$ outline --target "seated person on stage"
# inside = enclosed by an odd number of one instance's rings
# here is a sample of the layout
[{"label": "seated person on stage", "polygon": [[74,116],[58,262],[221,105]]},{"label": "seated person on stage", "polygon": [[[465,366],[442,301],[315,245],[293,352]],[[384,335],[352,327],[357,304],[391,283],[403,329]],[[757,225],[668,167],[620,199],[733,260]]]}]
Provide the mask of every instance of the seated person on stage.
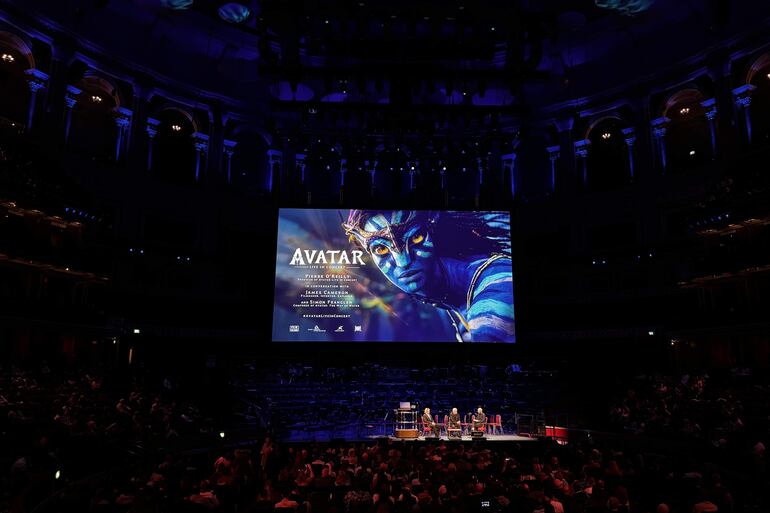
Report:
[{"label": "seated person on stage", "polygon": [[473,431],[484,431],[487,419],[481,407],[479,407],[476,414],[473,417],[472,421]]},{"label": "seated person on stage", "polygon": [[460,436],[461,430],[461,420],[457,408],[452,408],[451,412],[448,418],[448,423],[447,427],[448,433],[452,433],[456,436]]},{"label": "seated person on stage", "polygon": [[438,436],[437,426],[435,422],[432,418],[430,412],[430,408],[425,408],[422,416],[423,430],[425,432],[431,431],[433,434],[433,436]]}]

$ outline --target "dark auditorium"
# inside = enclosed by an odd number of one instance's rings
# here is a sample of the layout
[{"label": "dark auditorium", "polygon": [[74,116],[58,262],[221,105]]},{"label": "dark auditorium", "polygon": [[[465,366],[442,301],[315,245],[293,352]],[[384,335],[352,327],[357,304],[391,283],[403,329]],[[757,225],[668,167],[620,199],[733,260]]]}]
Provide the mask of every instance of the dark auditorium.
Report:
[{"label": "dark auditorium", "polygon": [[0,0],[0,513],[770,513],[770,118],[770,0]]}]

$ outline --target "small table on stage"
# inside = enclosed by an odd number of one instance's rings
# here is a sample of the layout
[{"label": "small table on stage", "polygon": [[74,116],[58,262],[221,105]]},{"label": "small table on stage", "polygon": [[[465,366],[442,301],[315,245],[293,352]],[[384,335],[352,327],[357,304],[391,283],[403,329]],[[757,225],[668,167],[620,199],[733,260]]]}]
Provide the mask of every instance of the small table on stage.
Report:
[{"label": "small table on stage", "polygon": [[462,436],[462,430],[459,428],[447,428],[447,434],[449,439],[452,440],[460,440]]},{"label": "small table on stage", "polygon": [[395,416],[396,420],[395,425],[395,437],[401,439],[417,439],[419,436],[419,431],[417,425],[417,412],[415,406],[410,405],[407,407],[401,407],[395,410]]}]

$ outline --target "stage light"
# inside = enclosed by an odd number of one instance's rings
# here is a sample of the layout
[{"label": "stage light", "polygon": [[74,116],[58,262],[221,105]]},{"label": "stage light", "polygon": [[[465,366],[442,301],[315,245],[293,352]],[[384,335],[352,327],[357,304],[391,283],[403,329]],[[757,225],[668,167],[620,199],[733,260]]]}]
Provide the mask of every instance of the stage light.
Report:
[{"label": "stage light", "polygon": [[177,124],[173,124],[172,126],[171,124],[171,129],[176,132],[177,132],[181,131],[182,127],[181,126]]},{"label": "stage light", "polygon": [[690,150],[689,154],[690,156],[694,156],[696,154],[695,150]]},{"label": "stage light", "polygon": [[60,479],[61,475],[61,471],[57,469],[54,475],[55,480],[56,480]]},{"label": "stage light", "polygon": [[219,437],[222,439],[226,438],[225,437],[225,432],[221,431],[219,433]]},{"label": "stage light", "polygon": [[445,167],[444,165],[442,168],[442,171],[446,171],[447,169],[446,165]]},{"label": "stage light", "polygon": [[648,335],[650,336],[654,336],[655,334],[655,332],[651,330],[652,331],[648,331]]},{"label": "stage light", "polygon": [[606,140],[611,138],[611,133],[607,132],[606,132],[601,135],[602,139]]},{"label": "stage light", "polygon": [[324,21],[325,24],[329,24],[329,20],[328,19]]},{"label": "stage light", "polygon": [[141,330],[138,328],[134,328],[133,330],[133,334],[141,334]]},{"label": "stage light", "polygon": [[3,53],[2,56],[0,56],[4,62],[8,63],[12,63],[16,60],[15,59],[12,55],[7,53]]},{"label": "stage light", "polygon": [[91,98],[92,102],[97,103],[101,103],[103,100],[100,96],[96,95],[92,95]]},{"label": "stage light", "polygon": [[690,108],[688,107],[684,107],[680,109],[679,112],[681,115],[685,115],[689,113],[690,112]]},{"label": "stage light", "polygon": [[491,31],[495,31],[495,27],[493,25],[491,28]]}]

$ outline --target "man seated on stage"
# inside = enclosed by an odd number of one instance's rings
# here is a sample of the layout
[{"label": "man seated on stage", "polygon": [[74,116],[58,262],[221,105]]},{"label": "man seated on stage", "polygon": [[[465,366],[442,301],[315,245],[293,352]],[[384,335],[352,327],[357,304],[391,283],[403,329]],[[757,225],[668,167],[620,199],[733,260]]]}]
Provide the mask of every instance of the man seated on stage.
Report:
[{"label": "man seated on stage", "polygon": [[452,409],[448,419],[447,431],[449,436],[455,436],[459,437],[461,433],[461,420],[457,408],[452,408]]},{"label": "man seated on stage", "polygon": [[479,407],[476,414],[472,417],[472,426],[474,431],[484,431],[487,419],[481,407]]},{"label": "man seated on stage", "polygon": [[424,433],[428,432],[432,432],[434,437],[438,437],[439,435],[435,421],[432,418],[430,412],[430,408],[425,408],[422,416],[423,430]]}]

